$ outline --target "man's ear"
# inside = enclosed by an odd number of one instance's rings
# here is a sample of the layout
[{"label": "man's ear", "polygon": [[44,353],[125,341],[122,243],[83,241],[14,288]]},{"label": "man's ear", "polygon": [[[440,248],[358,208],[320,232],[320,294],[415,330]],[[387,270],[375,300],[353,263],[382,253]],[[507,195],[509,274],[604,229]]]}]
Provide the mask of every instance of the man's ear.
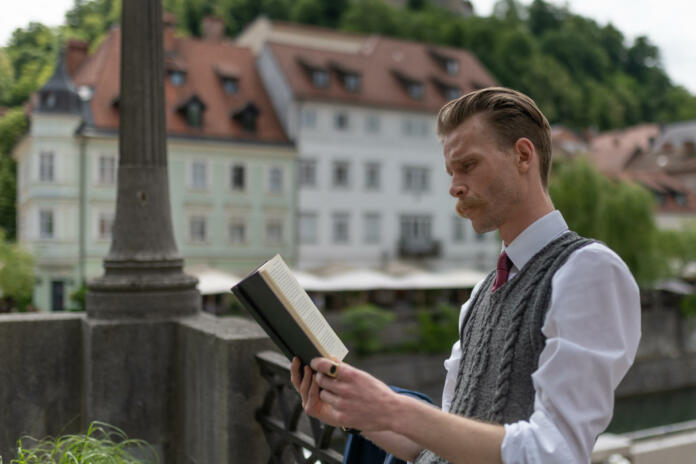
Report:
[{"label": "man's ear", "polygon": [[523,137],[516,140],[514,147],[517,163],[517,168],[520,173],[527,173],[531,168],[535,158],[536,158],[536,153],[534,145],[527,137]]}]

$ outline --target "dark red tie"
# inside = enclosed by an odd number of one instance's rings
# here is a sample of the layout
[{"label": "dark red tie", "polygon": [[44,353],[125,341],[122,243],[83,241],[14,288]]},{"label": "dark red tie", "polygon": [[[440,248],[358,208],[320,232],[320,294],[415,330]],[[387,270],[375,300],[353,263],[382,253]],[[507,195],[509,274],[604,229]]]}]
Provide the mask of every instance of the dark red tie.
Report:
[{"label": "dark red tie", "polygon": [[512,262],[504,250],[499,257],[497,266],[496,277],[492,290],[494,291],[504,284],[508,279],[508,275],[510,270],[512,266]]}]

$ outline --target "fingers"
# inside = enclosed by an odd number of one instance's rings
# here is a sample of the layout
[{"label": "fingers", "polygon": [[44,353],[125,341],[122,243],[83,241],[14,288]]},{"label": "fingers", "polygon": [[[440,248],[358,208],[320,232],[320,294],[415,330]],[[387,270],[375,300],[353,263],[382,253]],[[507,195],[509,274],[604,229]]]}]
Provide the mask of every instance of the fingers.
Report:
[{"label": "fingers", "polygon": [[348,364],[339,362],[326,358],[315,358],[310,363],[311,367],[316,371],[331,377],[338,378],[345,378],[347,373],[353,369]]},{"label": "fingers", "polygon": [[300,371],[301,365],[299,358],[294,357],[291,364],[290,374],[290,378],[291,382],[295,389],[299,392],[300,388],[301,380],[302,376]]}]

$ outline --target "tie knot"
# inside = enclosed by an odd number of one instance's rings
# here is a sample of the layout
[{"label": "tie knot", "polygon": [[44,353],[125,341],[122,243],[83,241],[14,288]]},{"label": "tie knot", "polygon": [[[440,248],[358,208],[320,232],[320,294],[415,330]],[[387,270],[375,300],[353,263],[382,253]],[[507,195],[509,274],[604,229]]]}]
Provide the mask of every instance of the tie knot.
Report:
[{"label": "tie knot", "polygon": [[497,267],[496,278],[492,290],[494,291],[507,281],[509,272],[512,266],[512,262],[504,250],[499,257]]},{"label": "tie knot", "polygon": [[512,266],[512,263],[510,259],[505,251],[504,251],[500,254],[497,265],[497,269],[508,273]]}]

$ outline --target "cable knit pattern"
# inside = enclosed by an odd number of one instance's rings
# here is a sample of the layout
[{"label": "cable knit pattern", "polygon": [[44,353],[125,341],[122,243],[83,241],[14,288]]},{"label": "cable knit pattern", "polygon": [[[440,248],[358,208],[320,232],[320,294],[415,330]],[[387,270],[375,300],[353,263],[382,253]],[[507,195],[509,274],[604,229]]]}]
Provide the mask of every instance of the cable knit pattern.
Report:
[{"label": "cable knit pattern", "polygon": [[[460,335],[462,352],[454,395],[449,412],[484,421],[502,424],[526,420],[533,414],[534,392],[531,376],[538,366],[538,359],[545,345],[545,337],[541,331],[551,299],[551,283],[554,274],[574,251],[593,242],[570,232],[554,240],[533,256],[515,277],[498,288],[495,292],[491,291],[495,278],[495,271],[488,275],[475,296],[463,321]],[[428,450],[424,450],[414,464],[440,464],[448,462]]]}]

